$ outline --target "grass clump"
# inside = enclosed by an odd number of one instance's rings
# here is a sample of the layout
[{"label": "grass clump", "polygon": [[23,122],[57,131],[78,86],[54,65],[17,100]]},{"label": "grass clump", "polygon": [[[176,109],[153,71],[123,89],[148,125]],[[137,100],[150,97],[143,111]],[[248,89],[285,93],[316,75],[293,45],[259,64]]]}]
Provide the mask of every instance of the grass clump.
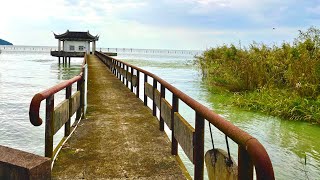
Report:
[{"label": "grass clump", "polygon": [[292,44],[284,42],[279,46],[268,46],[264,44],[253,43],[246,48],[236,47],[234,44],[221,46],[207,50],[202,55],[197,57],[197,63],[202,71],[203,78],[210,87],[216,87],[223,88],[231,92],[236,92],[234,98],[234,103],[239,106],[247,109],[260,111],[281,117],[288,118],[294,120],[303,120],[320,124],[320,30],[312,27],[305,32],[299,30],[299,35]]}]

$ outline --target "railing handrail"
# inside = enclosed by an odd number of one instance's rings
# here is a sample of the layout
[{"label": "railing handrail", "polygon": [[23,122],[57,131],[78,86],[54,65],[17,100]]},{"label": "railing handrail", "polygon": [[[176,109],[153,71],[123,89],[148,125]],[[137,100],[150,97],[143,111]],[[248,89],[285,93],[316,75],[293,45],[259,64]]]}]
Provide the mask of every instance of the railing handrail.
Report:
[{"label": "railing handrail", "polygon": [[29,113],[30,122],[35,126],[39,126],[42,124],[42,120],[39,115],[39,111],[41,102],[45,99],[49,97],[63,89],[80,80],[81,80],[82,76],[82,72],[78,75],[74,77],[73,78],[62,82],[56,85],[41,92],[34,95],[30,104]]},{"label": "railing handrail", "polygon": [[81,70],[80,74],[68,80],[62,82],[43,91],[34,95],[31,101],[29,109],[29,117],[31,124],[33,124],[35,126],[39,126],[42,124],[42,120],[39,115],[40,105],[43,100],[53,95],[63,89],[82,79],[84,68],[84,64],[85,66],[87,59],[86,54],[83,62],[81,66]]},{"label": "railing handrail", "polygon": [[258,179],[274,179],[274,173],[271,161],[269,156],[267,152],[261,143],[256,139],[243,130],[239,128],[216,113],[212,110],[201,104],[189,96],[156,75],[145,70],[125,62],[106,55],[97,51],[96,52],[108,58],[121,63],[125,65],[135,69],[153,78],[174,94],[181,100],[198,113],[205,119],[209,121],[212,124],[235,142],[246,150],[252,159],[254,165],[256,170],[256,174]]}]

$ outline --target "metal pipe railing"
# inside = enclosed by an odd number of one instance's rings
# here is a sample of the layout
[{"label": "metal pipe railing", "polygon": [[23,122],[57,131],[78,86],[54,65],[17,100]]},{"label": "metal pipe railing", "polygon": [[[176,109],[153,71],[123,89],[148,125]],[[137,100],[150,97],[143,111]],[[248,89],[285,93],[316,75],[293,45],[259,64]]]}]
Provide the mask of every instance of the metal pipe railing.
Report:
[{"label": "metal pipe railing", "polygon": [[[72,102],[70,102],[72,97],[72,85],[77,82],[77,90],[80,94],[78,98],[80,99],[79,104],[78,102],[79,107],[76,111],[76,120],[80,119],[84,112],[84,76],[85,70],[84,68],[86,64],[87,59],[87,55],[85,55],[82,65],[80,74],[70,79],[60,83],[52,87],[34,95],[31,101],[29,109],[29,118],[31,123],[35,126],[40,126],[43,122],[39,114],[41,102],[46,99],[45,126],[45,156],[48,157],[53,158],[59,147],[57,147],[54,151],[53,146],[53,135],[63,126],[60,126],[59,128],[60,123],[64,124],[65,128],[65,137],[69,136],[71,131],[71,125],[70,118],[72,114],[71,109]],[[63,118],[60,122],[55,122],[54,116],[55,111],[54,100],[54,94],[64,89],[66,90],[66,100],[64,101],[67,105],[66,108],[62,109],[63,113],[67,112],[66,114],[62,114]],[[58,146],[62,143],[63,139],[62,139]],[[73,95],[77,95],[75,92]]]},{"label": "metal pipe railing", "polygon": [[[135,70],[138,81],[136,88],[137,97],[139,97],[139,92],[140,86],[139,79],[140,73],[144,73],[144,82],[147,82],[148,78],[149,77],[153,79],[154,89],[156,88],[155,83],[160,83],[161,93],[162,99],[165,95],[165,89],[169,90],[173,95],[173,102],[182,101],[196,112],[195,122],[194,147],[194,163],[195,179],[203,179],[204,159],[204,120],[208,121],[236,143],[238,144],[238,179],[253,179],[253,166],[255,169],[257,179],[275,179],[272,164],[269,156],[265,149],[259,141],[249,134],[223,118],[211,110],[190,97],[181,91],[159,77],[147,71],[135,66],[108,56],[100,52],[96,51],[96,55],[106,64],[117,77],[119,79],[123,81],[121,78],[121,73],[117,69],[125,66]],[[176,155],[176,143],[173,135],[172,149],[172,153]],[[163,131],[164,122],[160,115],[160,130]],[[144,94],[143,99],[144,104],[147,106],[148,99],[145,92]],[[173,107],[172,112],[178,112],[178,107]],[[172,117],[170,121],[173,121]]]}]

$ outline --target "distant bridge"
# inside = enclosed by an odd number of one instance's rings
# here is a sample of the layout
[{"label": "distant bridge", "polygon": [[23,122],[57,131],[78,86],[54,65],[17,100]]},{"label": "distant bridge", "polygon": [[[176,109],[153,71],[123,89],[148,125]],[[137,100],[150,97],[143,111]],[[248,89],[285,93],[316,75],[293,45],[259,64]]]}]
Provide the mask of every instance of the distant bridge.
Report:
[{"label": "distant bridge", "polygon": [[[198,50],[182,50],[162,49],[146,49],[126,48],[97,48],[97,51],[107,52],[111,52],[131,54],[160,54],[181,55],[189,55],[196,56],[194,55],[199,55],[204,51]],[[57,51],[59,47],[53,46],[24,46],[16,45],[12,46],[4,45],[0,45],[0,49],[4,52],[44,52],[46,53],[52,51]]]}]

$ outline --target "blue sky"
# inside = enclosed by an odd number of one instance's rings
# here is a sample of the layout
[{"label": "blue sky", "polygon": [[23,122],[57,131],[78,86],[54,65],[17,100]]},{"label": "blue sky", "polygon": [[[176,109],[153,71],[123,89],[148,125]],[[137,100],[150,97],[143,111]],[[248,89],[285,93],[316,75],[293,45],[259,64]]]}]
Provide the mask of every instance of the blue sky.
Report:
[{"label": "blue sky", "polygon": [[254,41],[270,44],[278,44],[284,41],[292,41],[297,35],[299,30],[305,30],[312,25],[319,28],[320,20],[320,0],[299,1],[295,0],[178,0],[79,0],[27,0],[1,0],[0,23],[0,37],[17,45],[56,45],[58,41],[53,38],[52,30],[56,33],[64,33],[67,29],[75,31],[90,31],[93,35],[100,34],[100,39],[97,44],[98,47],[152,48],[177,49],[204,49],[219,45],[232,43],[246,45]]}]

